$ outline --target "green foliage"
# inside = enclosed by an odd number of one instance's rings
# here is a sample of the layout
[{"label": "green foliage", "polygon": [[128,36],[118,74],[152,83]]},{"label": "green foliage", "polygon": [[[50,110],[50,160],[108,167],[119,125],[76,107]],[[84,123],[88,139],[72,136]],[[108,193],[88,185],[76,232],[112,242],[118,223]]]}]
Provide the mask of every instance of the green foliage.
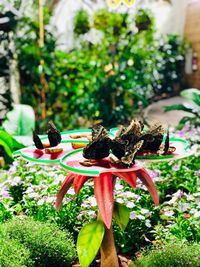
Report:
[{"label": "green foliage", "polygon": [[98,252],[102,242],[104,235],[105,229],[104,225],[102,221],[96,221],[86,225],[80,230],[77,241],[77,250],[79,259],[81,266],[86,267],[88,267],[92,262],[95,258],[97,253]]},{"label": "green foliage", "polygon": [[79,10],[79,11],[76,15],[74,19],[74,33],[78,35],[83,34],[88,32],[90,28],[89,16],[87,12],[84,10]]},{"label": "green foliage", "polygon": [[199,267],[200,265],[199,257],[200,253],[200,244],[193,244],[181,243],[176,240],[174,243],[170,243],[164,246],[158,247],[152,247],[152,250],[148,250],[146,254],[145,254],[135,262],[136,267],[170,267],[182,267],[180,266],[187,267],[191,266],[194,267]]},{"label": "green foliage", "polygon": [[30,258],[30,254],[29,250],[16,240],[14,239],[9,239],[9,237],[4,235],[1,231],[0,234],[0,266],[3,267],[30,267],[34,266],[32,261]]},{"label": "green foliage", "polygon": [[29,218],[29,219],[24,218],[22,219],[16,219],[1,225],[1,231],[7,234],[11,238],[16,240],[25,246],[30,252],[30,256],[33,261],[35,266],[70,266],[75,259],[76,255],[74,245],[72,240],[68,232],[60,230],[57,226],[53,224],[37,222]]},{"label": "green foliage", "polygon": [[119,226],[122,230],[126,230],[125,229],[129,221],[130,212],[128,208],[125,206],[119,203],[115,202],[115,204],[113,212],[113,217],[116,221]]},{"label": "green foliage", "polygon": [[165,109],[166,112],[174,110],[179,110],[187,112],[191,114],[191,116],[187,116],[182,118],[179,123],[178,128],[182,129],[186,122],[189,122],[190,124],[196,126],[194,127],[200,126],[200,91],[197,89],[188,89],[181,92],[181,96],[182,96],[189,100],[191,100],[195,103],[193,105],[177,104],[172,105],[170,106],[166,106]]},{"label": "green foliage", "polygon": [[3,126],[7,132],[8,132],[13,135],[18,136],[32,136],[32,130],[36,129],[35,128],[35,117],[34,112],[32,107],[25,105],[14,105],[14,106],[13,110],[12,110],[6,114],[6,119],[3,124]]},{"label": "green foliage", "polygon": [[150,10],[139,9],[135,17],[135,19],[136,27],[137,27],[139,31],[151,29],[154,25],[154,19]]},{"label": "green foliage", "polygon": [[[104,125],[110,127],[128,121],[138,108],[139,100],[145,106],[156,96],[165,93],[172,93],[182,79],[182,64],[184,60],[184,41],[177,36],[156,39],[154,29],[154,24],[151,14],[147,11],[140,11],[137,20],[146,21],[147,16],[150,20],[151,26],[142,31],[135,31],[134,22],[127,14],[119,14],[111,13],[106,10],[100,10],[95,13],[91,24],[85,11],[80,11],[75,18],[76,45],[73,50],[68,53],[56,49],[54,37],[51,30],[45,29],[45,47],[40,49],[38,43],[39,35],[38,20],[36,15],[30,18],[22,18],[18,26],[18,30],[23,32],[23,36],[16,38],[22,94],[22,102],[34,107],[36,115],[37,126],[43,131],[47,120],[51,119],[61,128],[87,127],[98,121],[103,121]],[[49,23],[50,14],[45,9],[45,26]],[[95,31],[95,38],[88,37],[89,28]]]},{"label": "green foliage", "polygon": [[12,154],[14,151],[24,147],[23,145],[19,143],[8,133],[1,127],[0,128],[0,156],[4,157],[7,164],[11,162],[13,158]]}]

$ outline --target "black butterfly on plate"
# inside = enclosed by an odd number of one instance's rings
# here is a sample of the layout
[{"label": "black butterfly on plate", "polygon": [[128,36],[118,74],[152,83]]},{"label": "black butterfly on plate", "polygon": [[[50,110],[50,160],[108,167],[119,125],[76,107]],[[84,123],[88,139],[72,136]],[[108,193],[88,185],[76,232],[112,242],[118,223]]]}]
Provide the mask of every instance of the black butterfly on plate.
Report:
[{"label": "black butterfly on plate", "polygon": [[88,159],[97,160],[108,157],[110,153],[110,160],[114,163],[118,163],[126,167],[130,167],[134,162],[137,152],[149,151],[155,153],[166,155],[168,151],[173,152],[174,148],[170,148],[169,143],[169,129],[164,144],[162,144],[164,135],[164,128],[160,125],[156,124],[150,127],[148,131],[142,132],[144,127],[142,123],[136,119],[131,121],[130,125],[127,127],[121,126],[114,139],[109,138],[107,130],[103,126],[99,125],[93,127],[92,132],[92,141],[84,148],[83,152],[83,156]]},{"label": "black butterfly on plate", "polygon": [[98,160],[106,157],[109,155],[110,145],[111,140],[110,139],[107,131],[103,126],[99,125],[95,125],[92,129],[92,139],[89,143],[83,150],[83,156],[87,159],[91,159]]},{"label": "black butterfly on plate", "polygon": [[[50,147],[54,147],[58,145],[61,141],[61,135],[60,133],[55,126],[52,121],[49,121],[48,124],[48,128],[47,133],[50,145],[47,146]],[[37,132],[33,131],[33,141],[36,147],[36,148],[40,149],[44,149],[46,145],[42,143],[41,139],[40,138],[36,133]]]}]

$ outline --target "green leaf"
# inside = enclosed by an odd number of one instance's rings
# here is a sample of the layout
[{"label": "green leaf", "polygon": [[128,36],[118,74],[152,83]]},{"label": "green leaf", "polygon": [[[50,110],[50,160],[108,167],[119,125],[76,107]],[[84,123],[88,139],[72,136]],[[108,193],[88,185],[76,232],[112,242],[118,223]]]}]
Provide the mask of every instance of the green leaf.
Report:
[{"label": "green leaf", "polygon": [[30,106],[26,105],[14,105],[14,109],[7,113],[7,117],[6,121],[3,124],[3,126],[8,133],[18,136],[31,136],[32,134],[32,129],[35,129],[35,117],[33,109]]},{"label": "green leaf", "polygon": [[0,138],[0,146],[4,146],[3,147],[7,155],[11,158],[12,158],[12,151],[8,144],[2,140]]},{"label": "green leaf", "polygon": [[167,112],[175,110],[179,110],[191,113],[196,114],[196,112],[194,112],[192,108],[189,108],[185,106],[182,104],[173,104],[175,105],[165,106],[164,108],[165,112]]},{"label": "green leaf", "polygon": [[119,226],[122,230],[126,230],[125,229],[129,221],[130,211],[125,205],[115,202],[113,214],[114,219],[115,219]]},{"label": "green leaf", "polygon": [[79,233],[77,243],[77,250],[80,263],[82,267],[88,267],[94,259],[101,245],[104,235],[105,230],[104,225],[102,221],[96,221],[91,223],[84,226]]},{"label": "green leaf", "polygon": [[188,89],[186,90],[185,90],[181,92],[181,96],[182,96],[190,100],[191,100],[199,106],[200,106],[200,90],[196,89]]},{"label": "green leaf", "polygon": [[8,133],[2,130],[1,132],[0,130],[0,140],[6,144],[10,149],[12,152],[13,146],[13,140],[12,136]]}]

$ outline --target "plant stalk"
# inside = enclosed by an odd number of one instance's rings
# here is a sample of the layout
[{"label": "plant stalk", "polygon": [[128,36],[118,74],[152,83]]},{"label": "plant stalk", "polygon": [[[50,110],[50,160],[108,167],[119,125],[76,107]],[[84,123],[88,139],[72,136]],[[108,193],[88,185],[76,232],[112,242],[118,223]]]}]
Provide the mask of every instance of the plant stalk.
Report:
[{"label": "plant stalk", "polygon": [[[117,254],[114,239],[112,227],[109,229],[105,226],[105,232],[103,240],[101,246],[100,250],[101,258],[101,267],[119,267],[118,257]],[[100,219],[101,218],[100,214],[98,214],[98,218]]]}]

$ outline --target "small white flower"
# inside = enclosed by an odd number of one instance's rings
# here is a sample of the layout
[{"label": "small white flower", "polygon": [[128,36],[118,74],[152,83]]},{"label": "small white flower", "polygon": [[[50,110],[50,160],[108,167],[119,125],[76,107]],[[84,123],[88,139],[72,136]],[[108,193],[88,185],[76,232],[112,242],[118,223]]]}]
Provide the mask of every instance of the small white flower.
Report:
[{"label": "small white flower", "polygon": [[126,206],[129,208],[131,208],[135,207],[135,204],[132,202],[128,202]]},{"label": "small white flower", "polygon": [[148,219],[146,221],[145,219],[145,224],[149,229],[151,226],[151,224],[149,219]]},{"label": "small white flower", "polygon": [[139,215],[136,217],[140,220],[145,220],[145,216],[141,215]]},{"label": "small white flower", "polygon": [[138,218],[137,217],[136,213],[137,212],[133,211],[129,214],[131,215],[129,216],[131,220]]},{"label": "small white flower", "polygon": [[40,200],[36,203],[40,206],[44,204],[44,199],[40,199]]}]

